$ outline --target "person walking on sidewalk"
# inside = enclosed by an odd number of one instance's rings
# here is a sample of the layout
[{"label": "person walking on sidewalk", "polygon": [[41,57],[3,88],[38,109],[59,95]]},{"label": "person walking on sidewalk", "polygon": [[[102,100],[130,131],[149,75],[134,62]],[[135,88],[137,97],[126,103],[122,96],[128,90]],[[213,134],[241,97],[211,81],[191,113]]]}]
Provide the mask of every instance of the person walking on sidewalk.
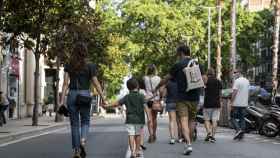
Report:
[{"label": "person walking on sidewalk", "polygon": [[173,144],[175,144],[175,134],[177,130],[179,133],[179,129],[176,130],[177,124],[176,109],[177,91],[177,84],[174,78],[172,78],[168,83],[166,86],[166,111],[168,112],[169,120],[169,124],[170,142],[168,143]]},{"label": "person walking on sidewalk", "polygon": [[7,123],[6,121],[5,112],[8,108],[9,107],[9,103],[8,99],[5,94],[1,91],[0,92],[0,126],[4,126],[2,125]]},{"label": "person walking on sidewalk", "polygon": [[74,158],[86,157],[86,153],[85,148],[87,136],[89,132],[90,122],[90,110],[91,104],[90,87],[91,81],[101,97],[102,101],[106,104],[105,96],[103,95],[101,87],[99,82],[97,78],[97,72],[95,64],[87,64],[86,60],[88,52],[87,47],[84,43],[76,42],[74,48],[69,64],[66,64],[64,70],[65,71],[64,76],[64,80],[62,90],[62,94],[60,100],[60,105],[64,105],[66,93],[69,87],[69,90],[67,100],[67,106],[69,111],[70,117],[71,130],[72,140],[72,146],[74,153]]},{"label": "person walking on sidewalk", "polygon": [[141,133],[145,124],[145,114],[144,110],[145,98],[138,90],[139,86],[137,79],[133,78],[132,78],[127,81],[127,87],[130,91],[129,94],[124,97],[118,101],[113,103],[109,106],[105,106],[108,107],[115,107],[123,105],[125,105],[127,110],[126,111],[126,125],[128,133],[129,144],[131,152],[131,158],[140,157],[141,157],[140,149],[141,141]]},{"label": "person walking on sidewalk", "polygon": [[[197,105],[199,101],[200,91],[200,89],[195,89],[188,91],[187,90],[188,87],[187,82],[188,80],[185,73],[184,74],[184,69],[188,66],[190,61],[194,61],[193,60],[190,55],[191,55],[189,47],[185,45],[182,45],[177,48],[177,56],[179,60],[171,69],[168,75],[167,74],[164,78],[156,88],[157,91],[161,86],[166,85],[171,78],[175,78],[177,85],[178,88],[177,93],[177,97],[176,110],[178,115],[180,119],[180,123],[182,128],[182,132],[186,141],[184,152],[184,155],[190,155],[193,149],[192,146],[192,138],[195,125],[194,121],[196,117],[197,109]],[[203,74],[204,73],[202,68],[200,66],[201,75],[202,73],[203,78],[205,78]]]},{"label": "person walking on sidewalk", "polygon": [[248,108],[249,89],[250,84],[248,80],[243,76],[239,70],[236,70],[233,75],[235,79],[234,83],[233,84],[233,91],[231,101],[231,119],[234,126],[237,132],[235,136],[234,135],[234,140],[242,140],[244,136],[246,126],[245,121],[245,111],[247,106]]},{"label": "person walking on sidewalk", "polygon": [[157,74],[157,70],[155,65],[153,64],[152,64],[148,66],[146,74],[143,79],[144,81],[146,90],[147,98],[153,98],[147,103],[148,107],[147,112],[148,126],[149,136],[150,134],[148,141],[150,143],[154,143],[156,140],[157,122],[157,117],[158,111],[153,110],[153,102],[161,100],[160,99],[160,92],[157,90],[154,95],[153,92],[156,87],[157,87],[161,80],[161,79]]},{"label": "person walking on sidewalk", "polygon": [[219,119],[220,115],[221,99],[222,83],[215,77],[215,73],[214,69],[210,68],[207,73],[207,79],[205,91],[204,105],[203,108],[203,114],[205,122],[205,126],[207,133],[207,137],[206,135],[205,141],[215,142],[216,141],[215,136],[217,126],[217,122]]}]

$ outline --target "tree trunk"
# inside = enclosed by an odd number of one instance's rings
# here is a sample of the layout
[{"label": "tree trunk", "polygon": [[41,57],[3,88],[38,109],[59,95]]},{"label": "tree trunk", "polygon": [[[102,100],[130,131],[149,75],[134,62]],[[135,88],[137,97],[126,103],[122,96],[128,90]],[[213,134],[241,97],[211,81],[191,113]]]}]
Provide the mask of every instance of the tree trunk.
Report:
[{"label": "tree trunk", "polygon": [[[2,80],[2,61],[0,64],[0,90],[2,90],[2,85],[1,80],[2,82],[1,78]],[[0,1],[0,17],[2,17],[3,3],[5,1],[1,0]],[[0,29],[0,42],[2,39],[2,33]],[[0,53],[3,51],[2,50],[3,46],[1,44],[0,46]],[[2,54],[1,54],[0,55],[2,56]]]},{"label": "tree trunk", "polygon": [[233,75],[232,75],[233,73],[236,69],[236,0],[232,0],[231,7],[231,43],[230,58],[230,62],[232,67],[231,70],[231,77],[230,77],[233,82]]},{"label": "tree trunk", "polygon": [[218,37],[217,50],[216,65],[217,65],[216,68],[216,74],[218,79],[221,79],[222,72],[221,71],[222,67],[221,60],[221,52],[222,38],[221,40],[222,32],[222,19],[221,15],[222,7],[221,0],[217,0],[217,4],[218,16],[218,29],[217,27]]},{"label": "tree trunk", "polygon": [[39,83],[39,77],[40,73],[39,75],[40,54],[39,50],[40,40],[40,34],[39,34],[36,41],[36,48],[34,53],[35,57],[35,65],[34,82],[34,102],[33,113],[32,122],[32,126],[38,126],[38,119],[39,113],[38,109],[39,97],[38,93]]},{"label": "tree trunk", "polygon": [[272,83],[273,93],[276,93],[278,85],[278,59],[279,41],[279,36],[280,18],[280,0],[276,0],[275,3],[274,10],[275,8],[274,23],[273,41],[272,51],[273,51],[272,67],[273,69],[272,76]]},{"label": "tree trunk", "polygon": [[59,90],[59,84],[60,80],[59,76],[60,68],[60,57],[57,57],[56,66],[56,71],[55,84],[56,82],[55,89],[55,95],[54,93],[55,97],[54,96],[55,100],[55,105],[54,109],[56,113],[55,122],[62,122],[63,120],[63,116],[58,114],[57,112],[59,107],[59,97],[60,99]]}]

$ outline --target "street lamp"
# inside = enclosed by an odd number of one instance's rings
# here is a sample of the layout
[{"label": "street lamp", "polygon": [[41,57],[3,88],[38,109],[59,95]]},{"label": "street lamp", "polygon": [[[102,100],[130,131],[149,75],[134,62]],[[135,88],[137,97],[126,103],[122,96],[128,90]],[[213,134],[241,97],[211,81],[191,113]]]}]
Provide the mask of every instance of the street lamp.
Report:
[{"label": "street lamp", "polygon": [[216,7],[213,7],[201,6],[201,8],[204,8],[208,10],[208,68],[212,67],[211,66],[211,20],[212,22],[211,13],[211,9],[216,9]]},{"label": "street lamp", "polygon": [[96,7],[96,0],[90,0],[89,3],[90,8],[95,9]]}]

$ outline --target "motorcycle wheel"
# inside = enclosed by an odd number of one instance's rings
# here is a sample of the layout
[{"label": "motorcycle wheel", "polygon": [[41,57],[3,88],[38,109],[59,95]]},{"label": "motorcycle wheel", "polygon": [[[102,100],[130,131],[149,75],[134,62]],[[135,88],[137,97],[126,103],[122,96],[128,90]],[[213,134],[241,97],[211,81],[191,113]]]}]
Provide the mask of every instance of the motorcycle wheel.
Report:
[{"label": "motorcycle wheel", "polygon": [[279,128],[279,123],[276,121],[272,119],[268,119],[270,120],[266,120],[263,124],[261,130],[264,135],[268,137],[276,137],[278,134],[280,129]]}]

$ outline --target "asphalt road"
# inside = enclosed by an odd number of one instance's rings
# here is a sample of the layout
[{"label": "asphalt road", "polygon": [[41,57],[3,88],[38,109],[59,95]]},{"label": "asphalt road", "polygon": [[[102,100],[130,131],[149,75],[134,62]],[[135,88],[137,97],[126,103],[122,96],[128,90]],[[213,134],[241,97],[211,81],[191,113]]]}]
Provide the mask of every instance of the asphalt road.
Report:
[{"label": "asphalt road", "polygon": [[[69,128],[60,131],[28,140],[6,146],[0,148],[0,158],[71,158],[72,154],[71,143]],[[88,158],[124,158],[127,150],[127,135],[123,127],[122,121],[116,120],[118,121],[112,120],[108,121],[104,120],[99,121],[94,123],[89,136],[87,148],[88,154]]]},{"label": "asphalt road", "polygon": [[280,138],[267,139],[268,138],[253,134],[247,134],[243,141],[233,141],[233,137],[234,133],[232,130],[221,128],[219,129],[216,137],[217,141],[215,144],[209,143],[204,142],[205,134],[206,133],[202,125],[199,126],[198,131],[198,140],[193,143],[193,152],[191,156],[185,156],[182,154],[183,152],[184,145],[178,143],[174,145],[168,145],[169,137],[167,122],[164,118],[160,124],[158,131],[160,134],[158,140],[155,144],[147,144],[148,149],[145,153],[145,158],[183,158],[187,157],[198,158],[280,158]]},{"label": "asphalt road", "polygon": [[[269,139],[261,136],[252,134],[246,135],[246,138],[242,142],[232,141],[233,131],[231,130],[220,128],[217,135],[217,140],[216,144],[206,143],[203,141],[205,134],[204,130],[200,125],[199,130],[199,135],[198,140],[193,144],[194,152],[190,157],[195,158],[276,158],[280,157],[280,138]],[[50,134],[27,140],[21,142],[8,145],[0,148],[0,158],[71,158],[71,143],[69,129],[68,128]],[[117,119],[102,119],[94,122],[90,134],[87,147],[88,153],[88,158],[125,158],[127,151],[127,136],[123,122],[123,120]],[[182,155],[183,148],[183,144],[168,145],[168,128],[166,118],[160,118],[158,133],[158,141],[153,144],[145,144],[148,148],[144,153],[145,158],[183,158],[188,156]],[[146,139],[147,137],[147,129],[146,131]]]}]

